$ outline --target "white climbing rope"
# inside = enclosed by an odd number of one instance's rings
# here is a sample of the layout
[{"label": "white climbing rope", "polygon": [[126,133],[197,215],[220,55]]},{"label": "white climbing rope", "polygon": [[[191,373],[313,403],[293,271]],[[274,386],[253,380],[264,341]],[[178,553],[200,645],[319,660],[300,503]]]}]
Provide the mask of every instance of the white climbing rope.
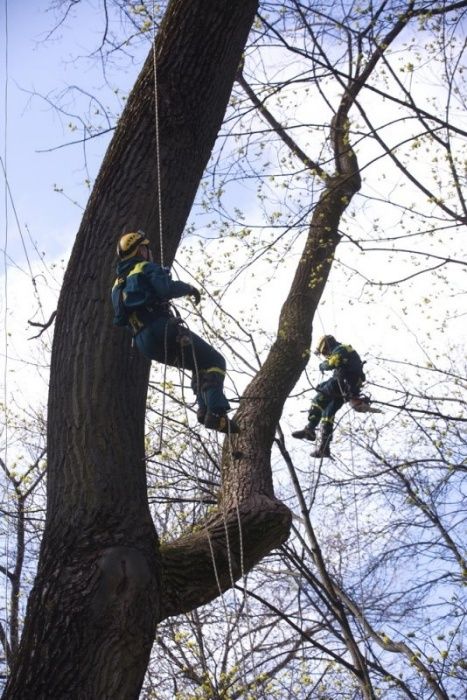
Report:
[{"label": "white climbing rope", "polygon": [[[253,654],[254,647],[252,641],[247,590],[247,579],[244,564],[244,554],[243,537],[239,507],[236,500],[236,513],[239,532],[240,566],[241,574],[244,585],[243,604],[247,617],[248,636],[250,643],[249,655]],[[224,527],[229,575],[231,583],[231,590],[235,605],[235,615],[237,619],[241,619],[241,604],[237,605],[237,600],[233,567],[232,551],[225,510],[222,506],[221,511]],[[204,525],[208,542],[217,586],[221,599],[229,632],[230,637],[230,631],[234,626],[231,622],[231,616],[228,611],[221,585],[210,532],[207,524]],[[235,663],[241,669],[245,689],[248,685],[246,677],[245,660],[249,657],[244,647],[241,633],[239,630],[238,639],[241,652],[241,659],[239,664],[235,644],[233,648]],[[184,393],[184,376],[183,369],[179,367],[180,384],[182,393],[182,402],[185,412],[185,419],[188,427],[188,414],[187,403]],[[192,342],[190,343],[197,382],[199,381],[199,369]],[[200,495],[202,494],[202,489],[196,462],[195,464],[195,479]],[[229,442],[230,458],[233,459],[230,433],[226,436]],[[189,438],[192,454],[195,454],[190,431]],[[224,485],[222,481],[222,503],[225,502]],[[218,451],[221,452],[218,437],[216,434]],[[188,338],[191,334],[187,327]]]},{"label": "white climbing rope", "polygon": [[152,38],[153,60],[154,88],[154,107],[155,129],[156,151],[156,170],[157,192],[158,217],[159,231],[160,259],[160,264],[163,268],[165,264],[163,230],[162,196],[161,187],[161,165],[160,142],[159,111],[159,97],[158,84],[157,61],[156,35],[155,18],[155,0],[152,1]]},{"label": "white climbing rope", "polygon": [[[160,123],[159,116],[159,96],[155,17],[155,0],[152,1],[152,40],[154,87],[154,107],[156,151],[157,196],[160,254],[160,263],[163,268],[165,261],[164,248],[161,179]],[[253,651],[252,639],[248,608],[247,581],[244,564],[244,556],[243,537],[239,507],[236,500],[236,510],[239,533],[240,561],[241,574],[244,585],[244,605],[247,612],[247,620],[251,651]],[[215,578],[228,624],[230,619],[227,609],[220,581],[211,538],[208,526],[205,525],[206,533],[212,561]],[[229,572],[234,599],[236,599],[232,557],[228,529],[224,510],[222,508],[222,515],[224,524]],[[163,389],[163,400],[159,447],[159,452],[162,451],[163,431],[165,407],[165,372],[164,370]],[[188,414],[187,405],[183,393],[183,370],[179,368],[181,378],[182,398],[188,427]],[[196,355],[191,344],[197,382],[199,377]],[[195,477],[200,494],[202,493],[198,471],[196,467]],[[167,366],[167,327],[165,337],[165,369]],[[239,633],[239,641],[242,653],[242,659],[246,658],[241,636]],[[228,434],[231,461],[233,460],[232,449],[230,439],[230,434]],[[245,687],[247,687],[246,678],[244,678]],[[244,673],[244,662],[241,666]],[[234,655],[236,654],[234,645]]]}]

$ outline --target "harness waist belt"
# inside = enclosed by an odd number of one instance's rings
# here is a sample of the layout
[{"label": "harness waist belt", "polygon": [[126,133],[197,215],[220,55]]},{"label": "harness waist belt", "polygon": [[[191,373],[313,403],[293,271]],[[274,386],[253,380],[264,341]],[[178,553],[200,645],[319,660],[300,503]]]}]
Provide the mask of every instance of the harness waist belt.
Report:
[{"label": "harness waist belt", "polygon": [[157,318],[164,317],[170,318],[172,316],[168,302],[166,303],[162,303],[148,307],[141,307],[129,313],[128,320],[134,336],[136,335],[148,325],[152,321]]}]

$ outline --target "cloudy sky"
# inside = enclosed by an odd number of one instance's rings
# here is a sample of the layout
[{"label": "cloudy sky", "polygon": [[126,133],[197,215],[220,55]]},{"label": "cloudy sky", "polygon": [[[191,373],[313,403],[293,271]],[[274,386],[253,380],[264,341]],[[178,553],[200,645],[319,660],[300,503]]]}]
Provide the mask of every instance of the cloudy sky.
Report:
[{"label": "cloudy sky", "polygon": [[[84,152],[82,144],[66,145],[81,138],[76,116],[88,110],[91,102],[86,94],[65,90],[73,85],[100,97],[111,110],[119,110],[120,100],[112,91],[112,78],[107,86],[98,59],[87,57],[99,44],[102,18],[90,3],[83,3],[61,24],[49,0],[32,0],[26,4],[2,0],[0,35],[2,73],[0,94],[1,110],[2,205],[0,209],[1,249],[0,325],[2,329],[1,356],[8,355],[7,372],[8,392],[17,393],[17,385],[26,385],[31,399],[44,393],[44,342],[30,340],[36,331],[28,326],[27,320],[46,321],[55,308],[64,261],[68,257],[89,192],[88,180],[95,176],[111,134],[89,141]],[[118,86],[123,92],[132,84],[139,70],[139,65],[128,65],[119,69]],[[66,113],[59,113],[53,106],[60,98]],[[49,332],[42,339],[49,344],[52,336]],[[90,107],[94,112],[99,108],[94,102]]]}]

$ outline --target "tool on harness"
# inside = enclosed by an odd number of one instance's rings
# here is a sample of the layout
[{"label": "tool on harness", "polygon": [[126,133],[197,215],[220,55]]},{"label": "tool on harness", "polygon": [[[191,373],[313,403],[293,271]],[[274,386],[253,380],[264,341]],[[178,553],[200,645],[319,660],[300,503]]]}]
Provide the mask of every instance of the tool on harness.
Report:
[{"label": "tool on harness", "polygon": [[192,343],[191,334],[190,330],[181,317],[178,311],[174,305],[167,304],[168,310],[172,315],[169,319],[168,323],[171,325],[177,326],[176,342],[183,347],[189,347]]},{"label": "tool on harness", "polygon": [[370,397],[365,395],[361,395],[361,396],[349,398],[348,402],[352,409],[359,413],[368,413],[366,412],[375,413],[382,413],[382,410],[371,406],[371,402]]}]

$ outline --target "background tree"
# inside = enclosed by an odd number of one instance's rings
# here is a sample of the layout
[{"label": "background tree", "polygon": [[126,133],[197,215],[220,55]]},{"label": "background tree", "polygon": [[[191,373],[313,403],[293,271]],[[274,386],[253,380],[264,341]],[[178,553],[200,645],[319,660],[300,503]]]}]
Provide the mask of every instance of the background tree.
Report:
[{"label": "background tree", "polygon": [[8,666],[17,653],[27,597],[34,577],[45,512],[44,486],[45,468],[45,422],[42,414],[31,411],[28,416],[13,414],[10,409],[8,413],[8,431],[4,428],[2,435],[2,454],[8,458],[8,464],[0,457],[0,467],[2,471],[2,496],[0,504],[1,520],[1,538],[5,548],[2,554],[1,574],[0,635],[2,649],[1,672],[3,679],[7,678]]}]

